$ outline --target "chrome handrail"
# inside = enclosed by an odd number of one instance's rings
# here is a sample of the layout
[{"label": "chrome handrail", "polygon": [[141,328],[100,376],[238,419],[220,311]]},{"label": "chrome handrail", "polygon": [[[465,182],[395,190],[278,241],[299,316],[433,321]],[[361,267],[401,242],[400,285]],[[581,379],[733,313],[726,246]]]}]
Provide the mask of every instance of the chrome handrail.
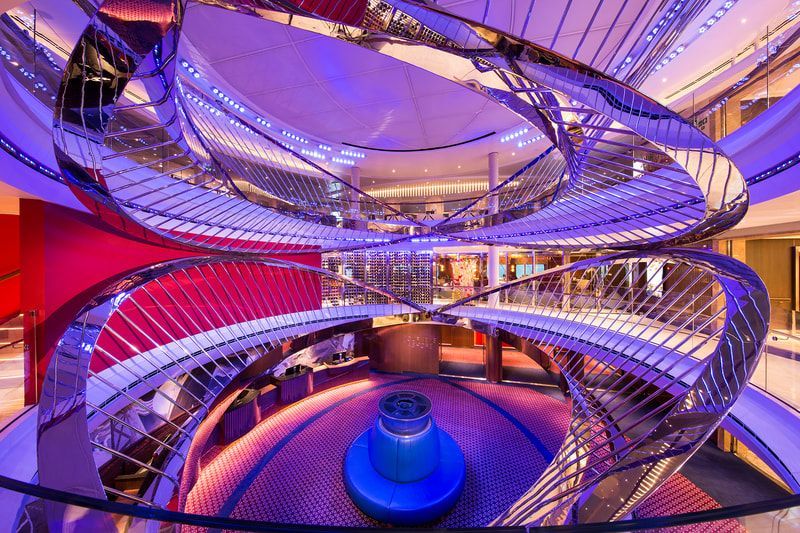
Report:
[{"label": "chrome handrail", "polygon": [[[113,282],[89,302],[68,327],[58,344],[46,372],[38,414],[38,477],[44,485],[100,498],[117,493],[112,481],[99,474],[111,459],[150,471],[150,476],[134,497],[155,506],[164,506],[178,489],[186,449],[215,398],[239,373],[286,341],[330,326],[373,318],[418,313],[423,308],[388,292],[314,266],[305,266],[274,259],[242,259],[219,257],[188,257],[148,267]],[[327,278],[349,286],[348,292],[374,293],[382,297],[383,304],[360,305],[323,299],[321,284]],[[160,450],[153,459],[132,455],[133,444],[145,443]],[[156,420],[140,428],[128,422],[138,411]],[[154,396],[170,408],[158,410],[147,397]],[[72,465],[68,472],[63,469],[65,463]]]},{"label": "chrome handrail", "polygon": [[[262,0],[259,4],[209,1],[210,6],[234,6],[244,13],[364,47],[461,83],[508,108],[546,135],[561,154],[543,176],[531,175],[530,185],[520,189],[506,212],[456,220],[452,214],[432,230],[439,235],[471,241],[569,248],[626,248],[694,242],[735,224],[746,210],[747,192],[741,175],[729,159],[714,143],[676,114],[613,78],[523,39],[449,13],[433,5],[394,1],[370,0],[362,20],[356,26],[323,19],[326,15],[304,10],[286,0]],[[364,192],[333,176],[343,188],[337,199],[325,198],[308,176],[300,180],[307,209],[318,216],[315,224],[291,213],[288,184],[295,182],[291,166],[276,167],[275,181],[241,168],[245,179],[286,204],[283,211],[240,198],[219,157],[228,149],[202,130],[211,128],[234,141],[270,137],[256,125],[237,115],[237,128],[224,128],[215,122],[219,109],[210,116],[181,103],[181,96],[164,100],[163,93],[175,83],[155,88],[152,98],[166,103],[151,128],[190,133],[190,122],[207,121],[205,127],[195,128],[201,138],[187,158],[219,187],[193,188],[178,175],[147,182],[145,210],[158,203],[157,214],[144,215],[126,205],[126,194],[114,193],[107,180],[124,175],[126,181],[141,182],[153,164],[169,165],[165,159],[124,168],[111,168],[91,140],[125,137],[120,118],[131,114],[122,100],[128,79],[141,68],[158,69],[170,80],[180,76],[174,60],[159,63],[159,57],[173,58],[184,17],[183,3],[176,0],[147,15],[158,21],[170,21],[146,43],[133,39],[121,21],[113,29],[103,22],[120,6],[100,7],[73,54],[56,109],[56,153],[74,191],[102,215],[117,223],[133,221],[158,237],[191,246],[243,252],[292,251],[285,244],[326,249],[356,248],[366,242],[389,243],[405,238],[364,220],[358,229],[349,229],[344,211],[356,213],[350,208],[326,214],[325,202],[349,202],[346,191],[371,201]],[[310,159],[289,148],[282,154],[309,168],[316,166]],[[183,224],[176,214],[203,210],[196,224]],[[394,18],[417,21],[412,33],[405,24],[391,24]],[[109,70],[110,75],[98,78],[84,77],[83,72]],[[369,17],[371,9],[386,9],[389,17]],[[180,128],[166,122],[177,113],[182,115]],[[95,36],[103,34],[104,44],[99,48]],[[219,226],[234,218],[233,229]],[[314,231],[318,224],[326,224],[325,231]],[[116,57],[127,58],[116,69]],[[269,184],[290,180],[275,189]],[[87,103],[87,95],[101,100]]]},{"label": "chrome handrail", "polygon": [[[371,528],[324,526],[309,524],[285,524],[188,513],[121,503],[80,495],[17,480],[0,474],[0,489],[11,491],[49,502],[95,511],[165,524],[177,524],[234,531],[273,532],[310,532],[381,531],[381,528]],[[537,528],[536,532],[549,533],[595,533],[622,532],[646,530],[653,531],[687,525],[709,523],[792,509],[800,506],[800,495],[792,495],[782,498],[662,517],[632,519],[608,523],[595,523]],[[524,533],[529,530],[521,527],[502,528],[503,531]],[[458,532],[477,531],[492,531],[485,528],[458,528]],[[440,531],[449,531],[445,527]]]},{"label": "chrome handrail", "polygon": [[505,330],[536,343],[557,347],[552,359],[565,377],[573,400],[572,427],[555,459],[531,490],[492,523],[496,525],[547,525],[621,519],[676,471],[721,423],[747,385],[759,361],[769,325],[769,300],[763,283],[751,269],[733,259],[710,252],[688,249],[669,249],[652,252],[626,252],[589,259],[537,273],[434,310],[444,320],[486,323],[490,329]]}]

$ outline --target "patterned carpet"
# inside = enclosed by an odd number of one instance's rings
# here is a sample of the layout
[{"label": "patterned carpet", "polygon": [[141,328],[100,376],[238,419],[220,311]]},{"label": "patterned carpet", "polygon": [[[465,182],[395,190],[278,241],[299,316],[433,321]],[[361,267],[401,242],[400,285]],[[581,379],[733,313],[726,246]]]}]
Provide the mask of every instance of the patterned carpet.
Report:
[{"label": "patterned carpet", "polygon": [[[428,527],[467,527],[484,526],[523,494],[542,472],[563,440],[569,421],[569,405],[524,386],[489,384],[485,382],[429,376],[409,376],[373,374],[370,379],[326,391],[289,406],[258,425],[254,430],[224,449],[216,449],[203,458],[201,475],[186,499],[186,512],[272,522],[345,526],[380,526],[357,509],[346,494],[342,474],[343,459],[350,443],[374,422],[377,415],[377,399],[391,390],[412,389],[428,395],[433,402],[433,415],[438,425],[452,436],[463,450],[467,465],[467,478],[464,492],[452,511]],[[639,516],[646,517],[718,507],[717,503],[683,476],[675,476],[640,508]],[[720,529],[681,528],[682,531],[736,531],[735,522]]]},{"label": "patterned carpet", "polygon": [[[640,518],[646,518],[672,515],[721,508],[719,503],[684,476],[679,473],[671,477],[653,494],[637,508],[636,515]],[[715,522],[660,529],[661,533],[727,533],[746,532],[745,528],[737,521],[732,519]]]},{"label": "patterned carpet", "polygon": [[346,495],[342,475],[342,462],[348,446],[358,435],[372,424],[377,414],[377,399],[390,390],[413,389],[428,395],[433,403],[433,415],[438,425],[450,434],[464,451],[467,465],[467,479],[464,492],[453,510],[432,526],[461,527],[485,525],[529,488],[547,465],[563,439],[569,420],[569,406],[526,387],[432,377],[415,377],[374,374],[371,379],[323,392],[291,406],[268,419],[220,453],[204,467],[197,483],[187,498],[186,511],[254,520],[349,526],[378,525],[358,510]]}]

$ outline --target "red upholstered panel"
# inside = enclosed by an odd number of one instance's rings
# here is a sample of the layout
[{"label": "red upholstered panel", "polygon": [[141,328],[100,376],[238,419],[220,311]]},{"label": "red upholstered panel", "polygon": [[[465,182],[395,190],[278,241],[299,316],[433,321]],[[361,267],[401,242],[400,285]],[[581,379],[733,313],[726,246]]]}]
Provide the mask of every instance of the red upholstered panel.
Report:
[{"label": "red upholstered panel", "polygon": [[327,19],[352,25],[358,25],[363,19],[366,10],[367,0],[291,0],[292,3],[305,10]]}]

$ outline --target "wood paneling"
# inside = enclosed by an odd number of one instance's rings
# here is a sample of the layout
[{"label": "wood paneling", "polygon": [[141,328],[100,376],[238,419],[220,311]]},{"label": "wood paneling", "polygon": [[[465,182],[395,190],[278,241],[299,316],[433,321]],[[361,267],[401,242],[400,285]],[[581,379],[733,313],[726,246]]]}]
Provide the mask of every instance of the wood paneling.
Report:
[{"label": "wood paneling", "polygon": [[436,324],[424,323],[420,324],[406,324],[381,328],[356,335],[362,339],[356,345],[361,352],[356,355],[369,355],[373,369],[389,372],[409,372],[437,374],[439,370],[439,348],[441,341],[441,327]]},{"label": "wood paneling", "polygon": [[441,325],[441,343],[444,345],[448,345],[458,347],[473,347],[475,343],[474,331],[463,328],[445,325]]},{"label": "wood paneling", "polygon": [[746,263],[757,272],[764,282],[768,290],[772,307],[771,318],[771,327],[782,329],[790,329],[791,310],[794,306],[794,287],[797,282],[794,266],[794,252],[793,247],[800,245],[800,239],[759,239],[746,241]]}]

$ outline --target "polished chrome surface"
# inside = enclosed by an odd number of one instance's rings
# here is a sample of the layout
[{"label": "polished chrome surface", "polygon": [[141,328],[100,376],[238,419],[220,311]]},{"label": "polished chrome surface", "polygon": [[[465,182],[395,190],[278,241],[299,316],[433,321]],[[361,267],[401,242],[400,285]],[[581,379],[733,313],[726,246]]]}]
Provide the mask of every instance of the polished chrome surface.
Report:
[{"label": "polished chrome surface", "polygon": [[[628,252],[582,261],[530,276],[436,310],[446,320],[477,322],[521,336],[545,350],[566,380],[572,399],[572,420],[567,437],[549,468],[522,498],[494,521],[494,525],[548,525],[621,520],[686,462],[720,424],[748,383],[759,360],[769,327],[769,300],[763,283],[749,267],[728,257],[701,250],[669,249],[645,254]],[[500,296],[491,303],[482,303],[490,293]]]},{"label": "polished chrome surface", "polygon": [[745,214],[748,194],[740,172],[717,146],[681,117],[614,78],[532,43],[448,13],[432,5],[400,1],[368,0],[362,20],[354,26],[321,17],[337,11],[325,9],[321,16],[287,1],[235,2],[210,0],[203,2],[353,44],[421,68],[473,90],[513,111],[548,138],[558,150],[525,168],[526,180],[514,175],[480,200],[487,206],[495,195],[504,199],[505,212],[495,215],[460,211],[432,224],[421,224],[330,173],[263,128],[214,103],[176,69],[176,50],[185,8],[181,2],[163,2],[140,9],[134,22],[125,13],[139,5],[138,0],[119,0],[100,7],[72,56],[56,112],[56,145],[62,170],[83,200],[107,218],[133,231],[131,223],[144,227],[144,235],[194,246],[253,252],[351,248],[384,244],[404,238],[413,228],[463,240],[561,248],[629,248],[693,242],[732,226]]},{"label": "polished chrome surface", "polygon": [[[328,171],[265,127],[223,106],[178,68],[178,44],[186,6],[178,0],[107,0],[101,3],[72,55],[57,99],[54,139],[61,172],[77,195],[104,219],[142,238],[191,247],[255,253],[354,249],[402,241],[421,231],[437,238],[556,249],[650,249],[702,240],[736,224],[745,213],[749,196],[741,173],[715,144],[681,117],[619,80],[551,50],[419,1],[373,0],[323,3],[281,0],[204,0],[200,2],[366,48],[453,81],[513,111],[552,144],[511,177],[456,211],[421,224]],[[555,460],[530,490],[493,525],[547,525],[623,519],[691,456],[726,415],[755,369],[767,331],[769,306],[764,286],[753,272],[736,261],[698,249],[622,252],[557,268],[432,311],[440,321],[483,324],[524,337],[549,353],[565,379],[574,403],[571,429]],[[42,485],[161,507],[174,495],[190,438],[218,393],[246,367],[285,340],[338,323],[421,311],[420,307],[393,294],[315,269],[281,262],[248,260],[237,257],[181,260],[147,269],[121,280],[87,305],[62,338],[49,368],[40,408],[39,473]],[[109,465],[124,463],[144,478],[136,494],[121,491],[107,483]],[[157,461],[143,461],[131,451],[134,444],[153,451]],[[322,279],[334,279],[342,294],[322,293]],[[619,77],[635,85],[645,64]],[[685,15],[702,7],[701,1],[688,3]]]},{"label": "polished chrome surface", "polygon": [[[623,252],[558,267],[432,310],[437,320],[506,331],[529,340],[547,353],[565,378],[572,400],[573,419],[565,442],[542,478],[494,525],[546,525],[622,519],[681,466],[721,422],[747,384],[757,364],[768,329],[769,307],[765,286],[748,267],[729,258],[701,250],[671,249],[655,252]],[[162,506],[173,497],[191,437],[217,395],[243,370],[286,340],[345,322],[419,312],[421,307],[323,270],[282,262],[216,258],[193,258],[157,265],[120,280],[87,304],[60,341],[46,374],[39,416],[39,475],[42,485],[143,505]],[[119,491],[105,472],[116,463],[141,471],[146,480],[137,493]],[[322,293],[324,276],[341,283],[341,301]],[[130,451],[143,446],[153,451],[152,461]]]},{"label": "polished chrome surface", "polygon": [[[164,506],[174,495],[191,438],[218,394],[243,370],[288,340],[339,324],[379,317],[416,313],[420,309],[378,289],[373,289],[317,268],[276,261],[250,261],[219,258],[190,258],[152,266],[115,282],[86,305],[61,338],[46,373],[39,408],[39,479],[42,485],[96,497],[104,497],[151,506]],[[112,485],[120,469],[132,469],[142,476],[141,486],[134,492],[121,490]],[[322,298],[322,278],[338,279],[350,297],[348,302]],[[382,294],[384,303],[358,305],[352,297],[357,292]]]},{"label": "polished chrome surface", "polygon": [[[103,3],[85,30],[70,59],[56,104],[54,127],[55,151],[63,174],[79,199],[112,224],[154,241],[241,252],[279,252],[360,247],[367,243],[382,244],[401,239],[416,223],[355,188],[256,126],[217,108],[209,114],[196,95],[189,96],[177,74],[177,49],[185,6],[180,2],[157,2],[118,1]],[[366,220],[375,208],[395,216],[400,221],[381,231],[368,229]],[[256,160],[250,165],[242,161],[243,153]],[[303,194],[287,194],[296,187]]]}]

